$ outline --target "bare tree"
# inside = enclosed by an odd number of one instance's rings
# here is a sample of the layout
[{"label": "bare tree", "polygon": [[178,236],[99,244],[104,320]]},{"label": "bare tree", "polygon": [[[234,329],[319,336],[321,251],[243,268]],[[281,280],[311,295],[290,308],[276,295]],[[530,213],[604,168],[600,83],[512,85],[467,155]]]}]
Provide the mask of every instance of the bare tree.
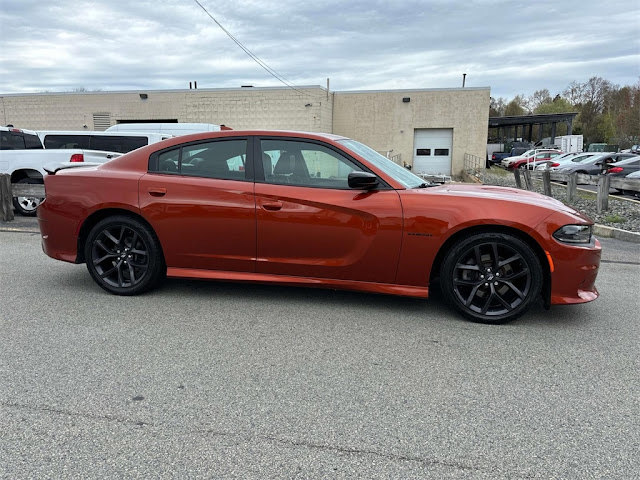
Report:
[{"label": "bare tree", "polygon": [[544,89],[535,91],[529,98],[528,102],[530,110],[536,111],[541,105],[554,102],[548,89]]}]

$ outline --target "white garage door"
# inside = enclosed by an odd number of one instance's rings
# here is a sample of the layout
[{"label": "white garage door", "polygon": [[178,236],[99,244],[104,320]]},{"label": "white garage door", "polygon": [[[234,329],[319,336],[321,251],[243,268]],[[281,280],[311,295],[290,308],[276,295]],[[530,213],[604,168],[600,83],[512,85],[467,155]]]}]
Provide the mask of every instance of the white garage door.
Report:
[{"label": "white garage door", "polygon": [[414,134],[413,173],[421,173],[441,175],[451,175],[451,158],[453,129],[416,129]]}]

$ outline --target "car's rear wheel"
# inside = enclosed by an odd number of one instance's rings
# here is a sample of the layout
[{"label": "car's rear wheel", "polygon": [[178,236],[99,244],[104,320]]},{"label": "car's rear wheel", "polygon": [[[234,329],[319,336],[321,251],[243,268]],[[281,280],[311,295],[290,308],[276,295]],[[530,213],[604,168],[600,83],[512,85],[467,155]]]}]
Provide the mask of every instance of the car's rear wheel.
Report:
[{"label": "car's rear wheel", "polygon": [[481,323],[497,324],[509,322],[524,314],[540,294],[542,283],[542,269],[536,255],[526,243],[512,235],[500,233],[476,234],[458,242],[448,252],[443,262],[440,279],[443,295],[448,303],[460,311],[470,320]]},{"label": "car's rear wheel", "polygon": [[[16,212],[24,216],[35,216],[37,213],[37,208],[44,199],[45,198],[33,197],[13,197],[13,204]],[[25,184],[41,184],[44,182],[40,179],[32,178],[23,178],[16,183]]]},{"label": "car's rear wheel", "polygon": [[165,271],[165,266],[160,244],[154,232],[145,224],[133,218],[119,215],[103,219],[91,229],[84,247],[85,258],[88,270],[97,284],[108,292],[120,295],[134,295],[151,289],[163,278]]}]

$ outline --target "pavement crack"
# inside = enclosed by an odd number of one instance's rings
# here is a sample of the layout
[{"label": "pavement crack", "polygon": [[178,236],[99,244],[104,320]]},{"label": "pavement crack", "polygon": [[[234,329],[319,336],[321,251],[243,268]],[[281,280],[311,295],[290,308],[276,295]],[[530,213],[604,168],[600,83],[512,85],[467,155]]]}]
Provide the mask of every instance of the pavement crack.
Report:
[{"label": "pavement crack", "polygon": [[340,453],[359,455],[371,455],[395,461],[404,461],[420,463],[424,465],[435,466],[441,466],[453,468],[460,470],[473,471],[484,471],[486,470],[476,466],[464,464],[460,462],[452,462],[432,459],[416,456],[397,454],[379,452],[379,451],[323,444],[319,444],[305,441],[299,441],[283,439],[272,436],[264,436],[265,439],[274,442],[287,445]]},{"label": "pavement crack", "polygon": [[640,262],[623,261],[611,260],[601,259],[601,263],[617,264],[630,265],[640,265]]},{"label": "pavement crack", "polygon": [[86,413],[73,412],[69,410],[44,406],[35,406],[9,402],[0,402],[0,405],[6,407],[32,411],[56,414],[65,416],[95,420],[103,420],[130,425],[141,426],[154,426],[152,423],[120,417],[112,415],[101,415]]}]

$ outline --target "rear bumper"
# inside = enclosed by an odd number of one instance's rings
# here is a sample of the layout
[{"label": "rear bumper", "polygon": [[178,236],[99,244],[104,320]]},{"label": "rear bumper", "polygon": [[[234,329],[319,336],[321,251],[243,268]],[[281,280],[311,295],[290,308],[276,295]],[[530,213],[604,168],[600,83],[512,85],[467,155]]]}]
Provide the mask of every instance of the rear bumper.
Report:
[{"label": "rear bumper", "polygon": [[41,242],[44,253],[52,258],[73,263],[77,263],[77,236],[78,226],[77,221],[73,220],[55,209],[52,205],[45,200],[38,208],[37,213],[38,223],[41,235]]}]

